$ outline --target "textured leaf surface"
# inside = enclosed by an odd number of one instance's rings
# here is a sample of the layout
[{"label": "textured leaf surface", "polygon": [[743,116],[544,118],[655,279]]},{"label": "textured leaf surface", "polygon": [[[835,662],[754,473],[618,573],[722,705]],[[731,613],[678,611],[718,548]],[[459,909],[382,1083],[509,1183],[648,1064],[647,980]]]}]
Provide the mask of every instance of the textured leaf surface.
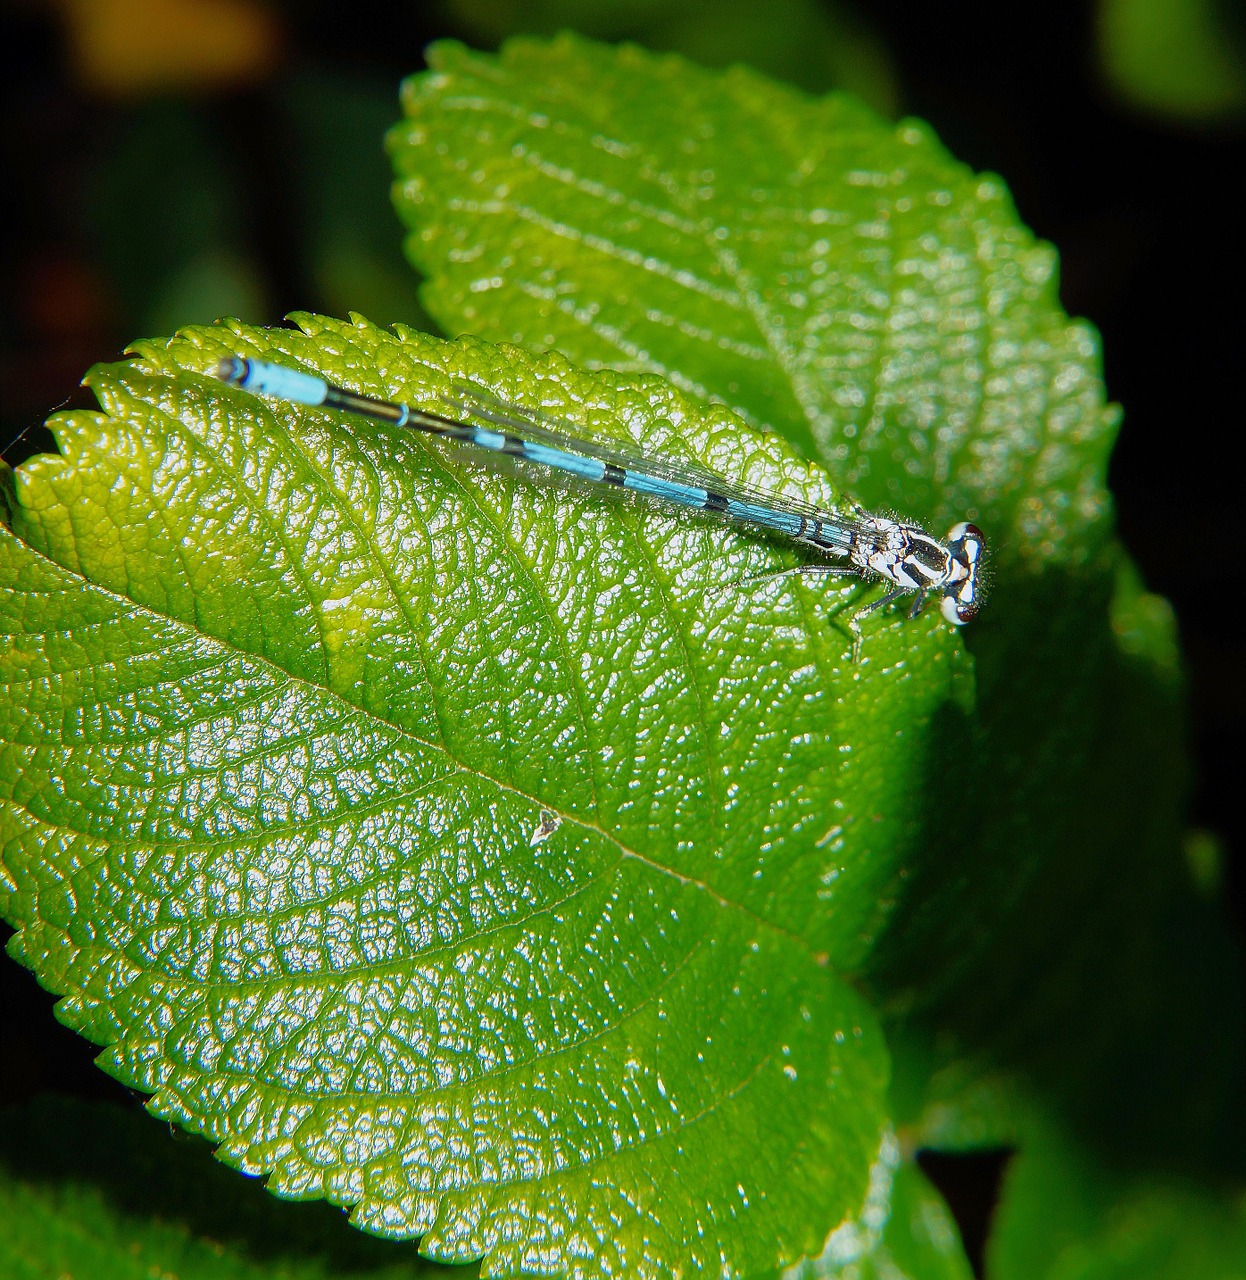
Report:
[{"label": "textured leaf surface", "polygon": [[384,1242],[352,1230],[343,1217],[324,1205],[280,1206],[258,1184],[244,1182],[215,1162],[204,1145],[175,1142],[167,1131],[117,1108],[50,1098],[0,1112],[0,1274],[10,1280],[291,1280],[468,1280],[474,1271],[451,1271],[418,1258],[414,1245]]},{"label": "textured leaf surface", "polygon": [[667,451],[734,463],[748,479],[827,499],[820,479],[771,442],[655,380],[581,374],[560,359],[305,318],[306,333],[196,330],[89,378],[105,410],[53,420],[63,458],[37,457],[16,473],[11,534],[3,535],[3,869],[15,951],[63,1000],[60,1017],[106,1046],[104,1065],[285,1196],[328,1196],[374,1232],[417,1235],[435,1258],[487,1257],[492,1272],[668,1274],[692,1264],[747,1273],[816,1253],[835,1223],[860,1204],[883,1122],[884,1053],[870,1009],[841,979],[864,960],[914,859],[940,855],[921,789],[938,783],[936,723],[963,716],[970,691],[958,642],[937,616],[871,628],[864,663],[848,665],[846,636],[829,624],[843,593],[786,579],[743,591],[732,583],[784,561],[782,550],[718,527],[501,476],[392,429],[260,401],[204,375],[228,351],[275,356],[366,391],[425,400],[457,377]]},{"label": "textured leaf surface", "polygon": [[821,1254],[788,1271],[783,1280],[972,1280],[973,1273],[964,1252],[957,1227],[945,1203],[914,1163],[900,1160],[899,1144],[892,1138],[885,1143],[871,1171],[870,1191],[860,1212],[833,1232]]},{"label": "textured leaf surface", "polygon": [[968,514],[989,530],[1005,553],[1081,558],[1105,509],[1103,473],[1115,425],[1095,369],[1097,339],[1058,307],[1055,254],[1019,224],[1003,184],[954,162],[919,121],[888,126],[850,97],[807,98],[742,68],[715,74],[629,47],[615,50],[566,35],[550,43],[512,40],[496,58],[444,43],[429,51],[431,71],[408,80],[403,101],[408,119],[391,133],[398,211],[412,228],[407,251],[425,276],[424,303],[447,330],[559,349],[578,362],[661,373],[681,385],[715,397],[815,454],[867,505],[893,506],[942,527]]},{"label": "textured leaf surface", "polygon": [[[939,1044],[918,1054],[928,1071],[980,1063],[1019,1067],[1124,1143],[1173,1151],[1223,1144],[1241,1060],[1241,998],[1215,906],[1195,901],[1180,849],[1185,774],[1180,681],[1173,622],[1165,602],[1147,594],[1113,541],[1103,478],[1117,415],[1105,402],[1095,333],[1059,307],[1056,256],[1020,223],[1000,179],[976,176],[949,157],[922,123],[887,125],[844,96],[813,100],[740,69],[717,75],[631,48],[613,50],[568,36],[551,42],[511,41],[496,58],[441,44],[405,92],[406,120],[391,132],[397,199],[429,307],[445,327],[556,346],[578,360],[661,372],[740,409],[823,459],[836,479],[869,504],[889,506],[939,527],[968,514],[989,539],[995,579],[984,612],[964,638],[976,661],[979,717],[967,741],[945,722],[943,789],[927,799],[949,836],[945,854],[916,863],[890,927],[869,958],[875,993],[895,1035]],[[941,1132],[982,1127],[941,1116]]]}]

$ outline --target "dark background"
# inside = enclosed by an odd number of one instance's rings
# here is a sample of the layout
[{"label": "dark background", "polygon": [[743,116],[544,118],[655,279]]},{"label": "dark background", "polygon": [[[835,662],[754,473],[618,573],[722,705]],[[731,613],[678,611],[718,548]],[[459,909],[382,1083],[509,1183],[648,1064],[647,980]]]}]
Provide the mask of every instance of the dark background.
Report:
[{"label": "dark background", "polygon": [[[420,66],[423,45],[448,34],[487,48],[505,30],[573,25],[589,34],[682,48],[708,62],[747,57],[814,90],[848,82],[885,112],[925,117],[959,160],[1004,175],[1026,224],[1061,251],[1063,305],[1101,330],[1108,392],[1127,412],[1110,471],[1122,535],[1150,587],[1174,602],[1188,664],[1194,761],[1189,819],[1223,838],[1228,905],[1240,930],[1246,915],[1241,788],[1246,665],[1238,610],[1246,584],[1242,526],[1243,224],[1240,195],[1244,158],[1241,105],[1211,110],[1148,100],[1105,71],[1094,5],[1055,2],[1023,10],[995,2],[919,4],[888,0],[846,8],[795,7],[832,50],[820,63],[813,35],[793,37],[800,61],[779,42],[751,58],[758,37],[686,6],[683,28],[598,3],[578,22],[573,0],[507,8],[497,0],[431,6],[307,3],[257,9],[231,67],[228,23],[219,25],[225,68],[162,69],[160,50],[146,51],[147,31],[70,22],[70,6],[7,4],[0,8],[0,81],[6,232],[0,258],[0,443],[10,464],[51,443],[39,424],[57,406],[88,404],[76,384],[92,362],[116,358],[128,339],[229,313],[267,323],[296,308],[420,323],[414,280],[402,262],[380,133],[397,115],[397,81]],[[93,1049],[52,1021],[49,998],[21,967],[0,964],[6,1046],[0,1064],[0,1102],[23,1099],[44,1088],[115,1099],[123,1092],[91,1065]],[[928,1167],[952,1200],[975,1253],[1000,1163],[941,1161]],[[1244,49],[1240,8],[1222,11],[1225,49]],[[109,56],[109,39],[134,58]]]}]

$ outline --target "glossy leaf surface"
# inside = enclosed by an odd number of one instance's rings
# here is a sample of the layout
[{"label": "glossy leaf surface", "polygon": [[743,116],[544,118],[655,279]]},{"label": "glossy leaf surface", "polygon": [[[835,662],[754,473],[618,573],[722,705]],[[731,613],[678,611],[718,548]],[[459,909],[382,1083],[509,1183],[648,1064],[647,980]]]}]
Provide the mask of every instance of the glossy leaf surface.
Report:
[{"label": "glossy leaf surface", "polygon": [[630,47],[612,49],[568,35],[549,42],[511,40],[496,58],[443,42],[429,51],[431,71],[407,81],[404,98],[407,120],[391,133],[397,210],[412,229],[407,252],[426,277],[424,304],[447,330],[559,349],[578,362],[654,372],[732,406],[816,456],[866,505],[894,507],[942,528],[965,516],[979,520],[1006,554],[1082,559],[1106,510],[1103,474],[1117,416],[1104,405],[1095,334],[1065,316],[1058,303],[1055,253],[1020,225],[1002,181],[975,175],[950,157],[920,121],[890,127],[849,96],[812,99],[740,67],[717,74]]},{"label": "glossy leaf surface", "polygon": [[791,553],[726,528],[501,475],[399,430],[259,400],[206,375],[224,353],[267,354],[369,392],[427,402],[465,376],[495,393],[673,454],[738,461],[747,479],[828,501],[824,480],[722,410],[709,411],[656,380],[582,374],[560,359],[305,318],[305,332],[199,329],[90,376],[104,409],[53,420],[63,457],[36,457],[17,473],[3,553],[3,867],[16,953],[64,998],[61,1017],[105,1046],[104,1065],[285,1196],[328,1196],[371,1231],[422,1238],[434,1258],[486,1257],[489,1271],[559,1273],[581,1255],[641,1276],[715,1258],[744,1273],[816,1253],[833,1225],[860,1204],[883,1122],[884,1051],[871,1010],[845,982],[886,920],[906,865],[935,841],[905,798],[926,772],[935,718],[963,715],[971,692],[956,639],[938,617],[882,619],[858,668],[832,619],[844,592],[785,579],[742,592],[738,579],[784,563]]},{"label": "glossy leaf surface", "polygon": [[[731,404],[824,460],[835,479],[868,504],[888,506],[939,528],[968,515],[987,532],[993,591],[964,640],[977,661],[979,715],[967,740],[946,723],[946,770],[926,822],[947,831],[947,854],[916,863],[895,917],[870,958],[876,1000],[893,1016],[892,1035],[937,1036],[940,1061],[1020,1066],[1099,1124],[1139,1144],[1198,1146],[1218,1142],[1210,1095],[1228,1099],[1241,1059],[1240,1036],[1211,1030],[1242,1023],[1222,928],[1195,898],[1180,848],[1185,770],[1175,629],[1166,603],[1146,593],[1113,539],[1104,470],[1118,415],[1105,401],[1096,335],[1059,306],[1056,256],[1020,223],[1002,182],[955,162],[920,121],[888,125],[842,94],[813,99],[739,68],[716,74],[632,48],[610,49],[569,35],[549,42],[513,40],[495,57],[443,43],[405,90],[406,119],[391,132],[398,209],[411,228],[407,252],[427,277],[423,296],[443,326],[556,346],[580,361],[651,370]],[[1182,1028],[1155,1040],[1156,1018]],[[1192,1070],[1205,1084],[1185,1094]]]}]

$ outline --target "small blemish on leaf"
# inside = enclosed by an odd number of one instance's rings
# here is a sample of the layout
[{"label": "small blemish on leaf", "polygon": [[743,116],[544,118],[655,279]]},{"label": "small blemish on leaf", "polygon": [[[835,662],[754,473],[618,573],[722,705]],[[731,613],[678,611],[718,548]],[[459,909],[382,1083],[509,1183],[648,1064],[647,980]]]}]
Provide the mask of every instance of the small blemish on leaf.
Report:
[{"label": "small blemish on leaf", "polygon": [[557,814],[549,810],[542,809],[540,813],[540,824],[534,832],[530,840],[530,846],[534,847],[542,843],[560,827],[562,820]]}]

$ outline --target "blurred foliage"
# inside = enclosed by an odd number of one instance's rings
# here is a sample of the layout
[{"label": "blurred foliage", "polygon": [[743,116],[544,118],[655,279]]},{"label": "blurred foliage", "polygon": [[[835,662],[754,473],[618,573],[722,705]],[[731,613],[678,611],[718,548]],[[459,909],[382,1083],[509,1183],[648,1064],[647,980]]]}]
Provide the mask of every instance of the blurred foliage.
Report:
[{"label": "blurred foliage", "polygon": [[1198,124],[1242,120],[1246,113],[1246,14],[1235,0],[1099,0],[1099,54],[1106,79],[1117,94],[1130,105],[1165,119]]},{"label": "blurred foliage", "polygon": [[[96,166],[85,219],[133,329],[156,334],[230,315],[260,323],[275,321],[273,285],[297,288],[332,311],[365,310],[383,323],[423,321],[414,278],[404,262],[386,194],[388,169],[381,140],[395,113],[393,86],[377,78],[311,71],[290,76],[250,106],[256,129],[250,138],[223,131],[220,112],[189,99],[158,99],[130,108]],[[266,197],[279,196],[280,226],[269,230],[253,218],[257,183],[273,184]],[[266,258],[264,236],[274,231],[288,238],[281,255],[289,280],[277,282],[260,265]]]},{"label": "blurred foliage", "polygon": [[304,1280],[471,1280],[478,1268],[447,1270],[419,1259],[414,1246],[385,1242],[353,1230],[343,1215],[324,1204],[292,1204],[274,1199],[257,1180],[240,1178],[214,1160],[206,1144],[192,1139],[174,1140],[148,1117],[113,1106],[42,1096],[27,1105],[0,1108],[0,1274],[7,1280]]},{"label": "blurred foliage", "polygon": [[1240,1186],[1221,1187],[1124,1169],[1075,1136],[1054,1116],[1033,1110],[1025,1115],[1022,1149],[1007,1171],[988,1249],[988,1274],[992,1280],[1176,1280],[1237,1280],[1246,1274],[1246,1200]]},{"label": "blurred foliage", "polygon": [[396,114],[392,83],[360,75],[311,70],[292,77],[279,97],[279,110],[290,131],[298,212],[303,224],[303,242],[313,296],[333,315],[357,311],[380,324],[404,323],[420,328],[433,328],[418,298],[418,285],[399,247],[392,210],[384,196],[391,174],[383,146],[384,133]]},{"label": "blurred foliage", "polygon": [[132,109],[118,130],[113,145],[99,157],[85,218],[128,319],[147,332],[164,332],[192,320],[208,320],[225,313],[264,320],[269,308],[262,276],[246,249],[246,210],[208,116],[190,100],[155,100]]},{"label": "blurred foliage", "polygon": [[607,41],[634,40],[654,50],[682,53],[705,67],[721,67],[741,62],[784,81],[818,93],[832,87],[852,92],[883,115],[895,115],[899,99],[896,74],[886,50],[868,26],[868,8],[859,9],[846,0],[774,0],[764,5],[751,0],[445,0],[447,10],[477,43],[494,44],[515,34],[552,35],[564,28]]},{"label": "blurred foliage", "polygon": [[282,31],[268,7],[249,0],[54,0],[65,25],[70,54],[78,80],[91,91],[120,98],[175,91],[186,92],[252,82],[272,72],[279,55]]}]

